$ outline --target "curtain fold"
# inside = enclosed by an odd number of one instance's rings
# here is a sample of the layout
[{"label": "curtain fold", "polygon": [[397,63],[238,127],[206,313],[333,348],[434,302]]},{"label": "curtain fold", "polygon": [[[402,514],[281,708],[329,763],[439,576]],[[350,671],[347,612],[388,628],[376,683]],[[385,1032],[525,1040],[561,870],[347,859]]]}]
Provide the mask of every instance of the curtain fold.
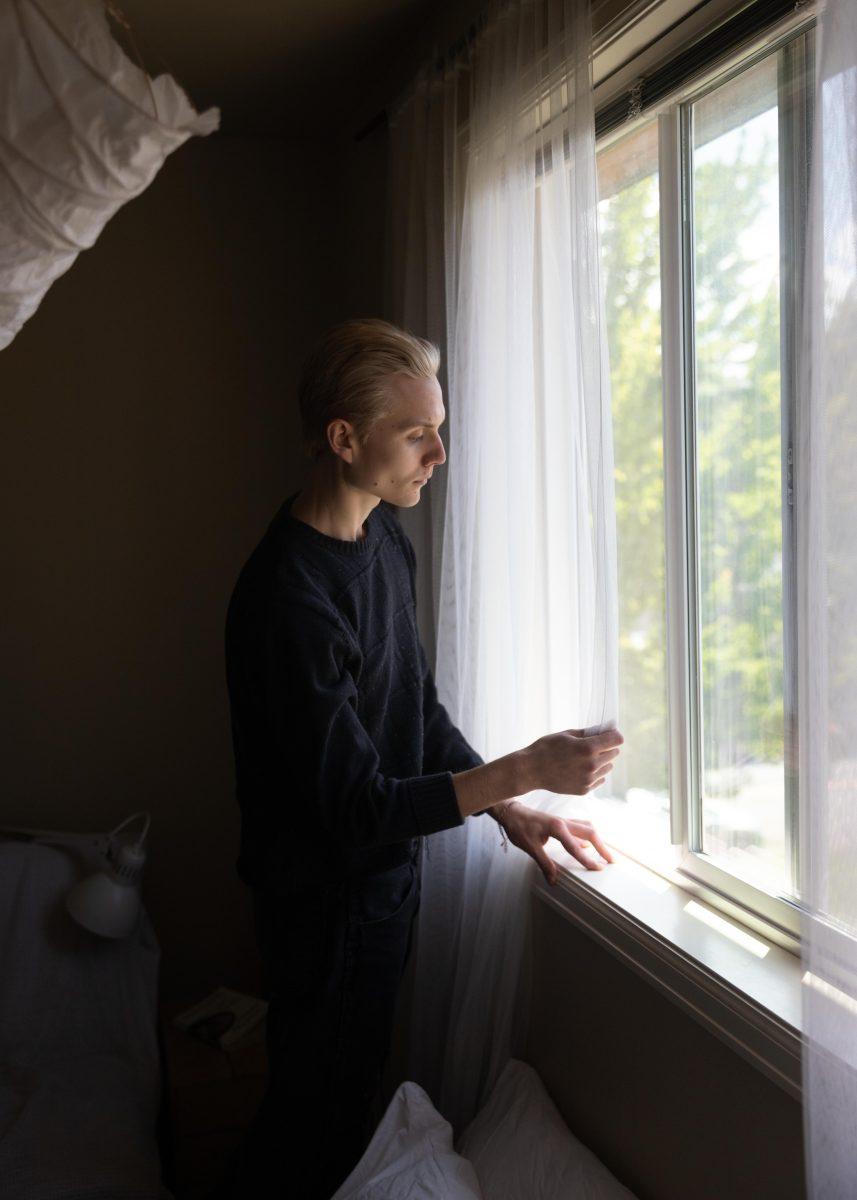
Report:
[{"label": "curtain fold", "polygon": [[802,358],[804,370],[797,424],[798,636],[800,659],[800,885],[802,897],[803,995],[803,1094],[808,1193],[810,1200],[844,1200],[857,1190],[857,786],[857,492],[854,469],[857,452],[857,40],[857,9],[852,0],[830,0],[819,9],[816,37],[816,88]]},{"label": "curtain fold", "polygon": [[[436,637],[435,673],[440,699],[472,745],[489,761],[561,729],[617,725],[617,607],[612,425],[599,273],[589,0],[508,0],[488,5],[466,46],[452,61],[427,64],[391,113],[392,318],[439,343],[445,361],[444,394],[448,415],[448,455],[442,491],[432,490],[429,513],[401,515],[422,553],[419,572],[431,574],[428,623]],[[417,927],[407,1077],[421,1084],[460,1137],[512,1055],[523,1057],[529,1010],[530,859],[516,848],[501,845],[496,822],[483,815],[431,838]],[[524,803],[566,816],[588,816],[587,799],[536,791]],[[552,843],[562,861],[574,862]]]}]

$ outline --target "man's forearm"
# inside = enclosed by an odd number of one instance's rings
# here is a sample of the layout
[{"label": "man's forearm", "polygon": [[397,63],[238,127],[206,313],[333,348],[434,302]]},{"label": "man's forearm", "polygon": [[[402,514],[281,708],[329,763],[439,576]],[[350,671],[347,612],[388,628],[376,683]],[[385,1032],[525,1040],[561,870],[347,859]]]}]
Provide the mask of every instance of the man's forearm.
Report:
[{"label": "man's forearm", "polygon": [[487,810],[494,810],[490,814],[499,820],[505,802],[525,794],[538,787],[533,777],[532,752],[528,749],[516,751],[492,761],[452,776],[460,811],[463,817]]}]

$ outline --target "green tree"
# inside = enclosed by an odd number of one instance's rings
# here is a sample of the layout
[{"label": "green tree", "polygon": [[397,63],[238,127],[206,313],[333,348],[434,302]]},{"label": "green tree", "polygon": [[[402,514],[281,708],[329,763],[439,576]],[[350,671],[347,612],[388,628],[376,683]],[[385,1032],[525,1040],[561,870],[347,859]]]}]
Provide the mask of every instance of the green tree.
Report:
[{"label": "green tree", "polygon": [[[776,170],[776,137],[736,137],[732,163],[700,161],[694,173],[696,315],[697,477],[700,518],[700,565],[704,762],[711,770],[747,762],[781,762],[783,754],[781,456],[780,435],[779,294],[776,278],[763,295],[753,283],[756,248],[738,235],[764,216]],[[620,598],[620,726],[627,741],[614,773],[617,792],[634,785],[667,791],[667,731],[663,433],[658,188],[657,174],[649,174],[618,190],[600,205],[603,277],[612,389]]]}]

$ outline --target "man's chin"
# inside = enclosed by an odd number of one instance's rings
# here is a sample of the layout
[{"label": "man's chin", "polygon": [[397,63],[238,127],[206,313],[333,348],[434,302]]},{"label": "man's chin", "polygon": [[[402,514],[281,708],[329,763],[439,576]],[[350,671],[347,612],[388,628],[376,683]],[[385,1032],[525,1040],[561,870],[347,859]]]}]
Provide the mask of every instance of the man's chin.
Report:
[{"label": "man's chin", "polygon": [[413,507],[417,505],[424,493],[426,485],[421,486],[415,482],[405,486],[397,485],[394,495],[391,488],[391,493],[387,495],[382,495],[379,497],[398,507]]}]

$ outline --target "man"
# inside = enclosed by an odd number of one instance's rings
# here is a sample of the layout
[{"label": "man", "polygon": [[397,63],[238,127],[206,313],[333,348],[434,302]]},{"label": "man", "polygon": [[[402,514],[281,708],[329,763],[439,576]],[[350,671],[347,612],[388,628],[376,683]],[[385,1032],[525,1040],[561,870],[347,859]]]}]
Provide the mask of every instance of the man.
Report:
[{"label": "man", "polygon": [[269,1088],[240,1156],[234,1194],[248,1199],[288,1195],[327,1200],[360,1159],[372,1134],[370,1115],[389,1044],[395,1000],[419,903],[420,839],[482,813],[500,822],[510,841],[531,855],[551,882],[556,870],[543,845],[551,835],[593,870],[601,866],[586,847],[613,861],[589,823],[546,816],[513,799],[537,788],[581,795],[605,780],[623,740],[617,730],[587,739],[567,730],[485,764],[441,706],[415,624],[415,553],[392,507],[413,507],[445,454],[439,431],[445,419],[435,346],[381,320],[347,321],[326,333],[304,365],[299,391],[304,447],[313,464],[303,489],[287,498],[240,574],[229,605],[226,630],[227,673],[242,829],[238,873],[251,888],[269,999],[267,1031]]}]

